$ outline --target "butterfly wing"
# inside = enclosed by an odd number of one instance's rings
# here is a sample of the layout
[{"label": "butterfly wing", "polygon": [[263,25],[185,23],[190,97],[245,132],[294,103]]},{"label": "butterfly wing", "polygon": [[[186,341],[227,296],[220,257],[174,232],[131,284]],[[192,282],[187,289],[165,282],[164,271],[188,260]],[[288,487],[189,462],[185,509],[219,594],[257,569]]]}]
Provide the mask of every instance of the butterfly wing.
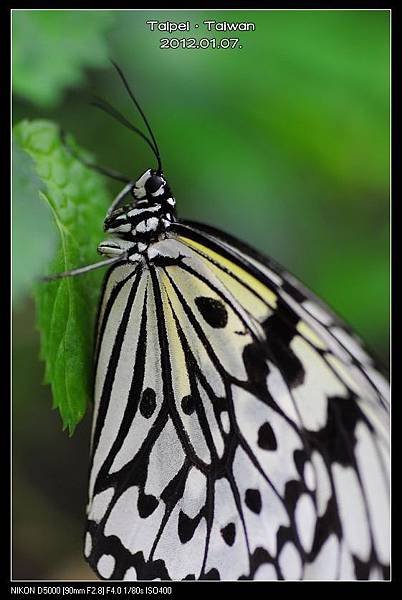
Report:
[{"label": "butterfly wing", "polygon": [[172,238],[154,245],[148,266],[115,267],[108,273],[99,320],[92,460],[85,555],[101,577],[119,579],[240,579],[327,579],[384,578],[388,562],[387,493],[387,417],[385,383],[355,339],[339,320],[281,269],[233,239],[206,227],[184,222],[173,226]]}]

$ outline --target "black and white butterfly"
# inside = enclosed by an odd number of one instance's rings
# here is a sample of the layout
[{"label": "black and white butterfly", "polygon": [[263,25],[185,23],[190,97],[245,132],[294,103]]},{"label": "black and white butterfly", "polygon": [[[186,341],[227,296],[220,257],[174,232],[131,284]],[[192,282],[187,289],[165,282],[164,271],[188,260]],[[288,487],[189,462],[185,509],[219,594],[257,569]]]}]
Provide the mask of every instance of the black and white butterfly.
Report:
[{"label": "black and white butterfly", "polygon": [[[127,580],[237,579],[288,580],[386,579],[389,575],[389,504],[388,385],[357,337],[318,299],[276,263],[216,228],[176,219],[175,200],[163,172],[157,142],[121,71],[117,68],[128,91],[143,116],[150,138],[129,123],[145,139],[156,155],[159,167],[147,170],[136,182],[129,180],[105,218],[105,231],[113,236],[97,248],[108,260],[61,275],[72,275],[110,264],[104,283],[97,327],[91,464],[84,555],[100,578]],[[113,115],[127,126],[127,121],[113,108]]]}]

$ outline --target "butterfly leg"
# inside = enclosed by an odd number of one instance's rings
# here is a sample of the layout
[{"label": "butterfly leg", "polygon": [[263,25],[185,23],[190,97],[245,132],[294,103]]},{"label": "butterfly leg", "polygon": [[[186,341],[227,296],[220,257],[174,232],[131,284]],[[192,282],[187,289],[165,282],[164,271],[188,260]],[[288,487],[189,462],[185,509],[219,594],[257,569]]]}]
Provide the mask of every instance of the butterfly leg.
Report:
[{"label": "butterfly leg", "polygon": [[114,199],[112,203],[107,212],[107,217],[111,215],[114,210],[118,207],[120,203],[125,197],[132,189],[135,183],[134,181],[129,181],[126,185],[118,194]]},{"label": "butterfly leg", "polygon": [[135,248],[135,243],[117,239],[111,239],[100,243],[97,249],[99,254],[109,257],[105,260],[78,268],[58,273],[43,277],[41,281],[51,281],[67,277],[72,277],[84,274],[95,269],[106,267],[121,261],[122,262],[128,259],[135,263],[141,256],[134,252]]},{"label": "butterfly leg", "polygon": [[118,255],[100,262],[74,269],[54,274],[47,276],[41,278],[41,281],[46,282],[52,281],[63,278],[77,276],[99,268],[103,268],[111,265],[120,261],[123,261],[126,257],[126,253],[122,253]]}]

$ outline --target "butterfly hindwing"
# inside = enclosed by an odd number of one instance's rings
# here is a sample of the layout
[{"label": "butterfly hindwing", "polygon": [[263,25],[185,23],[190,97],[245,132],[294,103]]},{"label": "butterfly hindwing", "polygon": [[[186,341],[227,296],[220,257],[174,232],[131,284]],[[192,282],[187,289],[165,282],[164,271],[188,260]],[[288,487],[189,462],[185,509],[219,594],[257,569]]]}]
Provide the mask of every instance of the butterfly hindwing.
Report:
[{"label": "butterfly hindwing", "polygon": [[315,579],[382,578],[388,562],[388,531],[383,522],[387,511],[385,383],[365,351],[341,322],[286,272],[234,240],[213,229],[189,223],[177,223],[164,241],[151,245],[147,264],[116,266],[108,274],[99,315],[94,420],[86,557],[103,579]]}]

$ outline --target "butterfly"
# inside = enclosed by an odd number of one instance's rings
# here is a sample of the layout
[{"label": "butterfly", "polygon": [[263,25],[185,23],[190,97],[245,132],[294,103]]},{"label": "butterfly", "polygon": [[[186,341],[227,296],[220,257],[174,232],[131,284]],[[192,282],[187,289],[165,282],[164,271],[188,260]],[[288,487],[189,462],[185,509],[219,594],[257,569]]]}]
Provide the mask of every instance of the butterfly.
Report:
[{"label": "butterfly", "polygon": [[84,556],[101,579],[136,580],[240,579],[287,580],[385,579],[389,577],[389,387],[360,340],[326,305],[276,262],[214,227],[176,218],[176,202],[163,171],[159,149],[152,130],[121,69],[115,66],[148,131],[146,135],[105,102],[96,104],[145,139],[159,163],[134,181],[120,177],[127,184],[111,205],[103,225],[110,238],[97,247],[106,260],[58,276],[76,275],[107,265],[97,320],[91,461]]}]

